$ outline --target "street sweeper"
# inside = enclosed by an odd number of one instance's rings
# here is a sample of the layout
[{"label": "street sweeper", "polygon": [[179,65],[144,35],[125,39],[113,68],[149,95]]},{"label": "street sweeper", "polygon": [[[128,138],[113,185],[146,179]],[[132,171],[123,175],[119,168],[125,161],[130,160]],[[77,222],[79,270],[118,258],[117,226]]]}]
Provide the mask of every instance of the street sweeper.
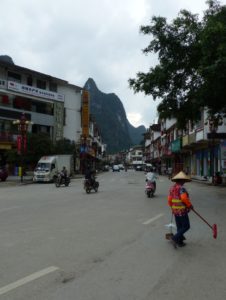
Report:
[{"label": "street sweeper", "polygon": [[190,223],[188,214],[193,207],[193,206],[190,200],[189,195],[187,191],[184,186],[185,183],[191,181],[190,177],[181,171],[171,179],[175,183],[170,189],[168,197],[168,204],[171,208],[174,216],[177,229],[177,233],[171,236],[170,239],[172,243],[175,248],[182,247],[186,245],[184,241],[185,237],[184,235],[190,228]]}]

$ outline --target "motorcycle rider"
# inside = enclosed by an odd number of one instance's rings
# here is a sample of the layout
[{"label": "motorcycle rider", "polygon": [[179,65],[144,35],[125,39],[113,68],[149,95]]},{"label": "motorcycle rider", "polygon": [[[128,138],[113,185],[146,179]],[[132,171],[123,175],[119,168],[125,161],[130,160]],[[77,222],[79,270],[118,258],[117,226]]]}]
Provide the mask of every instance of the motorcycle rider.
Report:
[{"label": "motorcycle rider", "polygon": [[146,182],[149,181],[152,183],[153,183],[154,187],[154,190],[156,190],[156,181],[154,181],[158,178],[154,172],[153,168],[151,166],[148,170],[148,172],[146,174]]},{"label": "motorcycle rider", "polygon": [[85,179],[88,180],[91,186],[94,184],[95,180],[95,172],[96,171],[92,170],[91,169],[89,166],[86,170],[85,175]]},{"label": "motorcycle rider", "polygon": [[60,173],[61,177],[61,182],[60,182],[61,184],[63,179],[66,180],[67,176],[67,170],[65,166],[64,165]]}]

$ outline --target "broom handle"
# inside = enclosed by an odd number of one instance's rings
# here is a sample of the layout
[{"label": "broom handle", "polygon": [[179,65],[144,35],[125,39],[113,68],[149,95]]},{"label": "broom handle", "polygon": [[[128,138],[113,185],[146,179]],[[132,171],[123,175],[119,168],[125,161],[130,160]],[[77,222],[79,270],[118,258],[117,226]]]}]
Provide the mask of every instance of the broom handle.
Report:
[{"label": "broom handle", "polygon": [[197,212],[197,210],[196,212],[194,208],[190,209],[203,220],[211,229],[213,229],[212,226]]},{"label": "broom handle", "polygon": [[[172,211],[171,218],[171,224],[172,226],[173,218],[173,213]],[[170,229],[170,233],[172,233],[173,232],[172,227],[171,225]]]}]

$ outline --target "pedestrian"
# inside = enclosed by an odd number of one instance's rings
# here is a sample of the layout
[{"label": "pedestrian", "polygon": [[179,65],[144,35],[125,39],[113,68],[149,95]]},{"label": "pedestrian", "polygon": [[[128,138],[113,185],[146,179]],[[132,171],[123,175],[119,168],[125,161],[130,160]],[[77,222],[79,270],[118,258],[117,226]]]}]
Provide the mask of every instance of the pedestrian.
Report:
[{"label": "pedestrian", "polygon": [[185,174],[185,173],[181,171],[171,179],[175,183],[170,189],[168,197],[168,203],[172,210],[173,216],[174,214],[177,229],[177,233],[176,234],[172,236],[171,241],[174,247],[177,248],[177,246],[182,247],[186,245],[184,242],[185,239],[184,234],[186,232],[190,229],[190,223],[188,214],[191,209],[193,209],[192,203],[191,203],[188,192],[187,191],[183,185],[187,182],[191,181],[190,177]]}]

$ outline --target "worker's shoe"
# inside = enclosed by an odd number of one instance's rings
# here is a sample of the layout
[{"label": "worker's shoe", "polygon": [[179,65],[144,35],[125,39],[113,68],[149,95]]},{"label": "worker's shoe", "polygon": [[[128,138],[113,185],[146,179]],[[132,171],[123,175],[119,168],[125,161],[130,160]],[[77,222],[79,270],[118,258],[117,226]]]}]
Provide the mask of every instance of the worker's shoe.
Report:
[{"label": "worker's shoe", "polygon": [[178,243],[177,244],[178,247],[182,247],[186,246],[186,243],[182,242]]},{"label": "worker's shoe", "polygon": [[170,238],[170,241],[175,249],[177,249],[177,244],[173,238]]}]

